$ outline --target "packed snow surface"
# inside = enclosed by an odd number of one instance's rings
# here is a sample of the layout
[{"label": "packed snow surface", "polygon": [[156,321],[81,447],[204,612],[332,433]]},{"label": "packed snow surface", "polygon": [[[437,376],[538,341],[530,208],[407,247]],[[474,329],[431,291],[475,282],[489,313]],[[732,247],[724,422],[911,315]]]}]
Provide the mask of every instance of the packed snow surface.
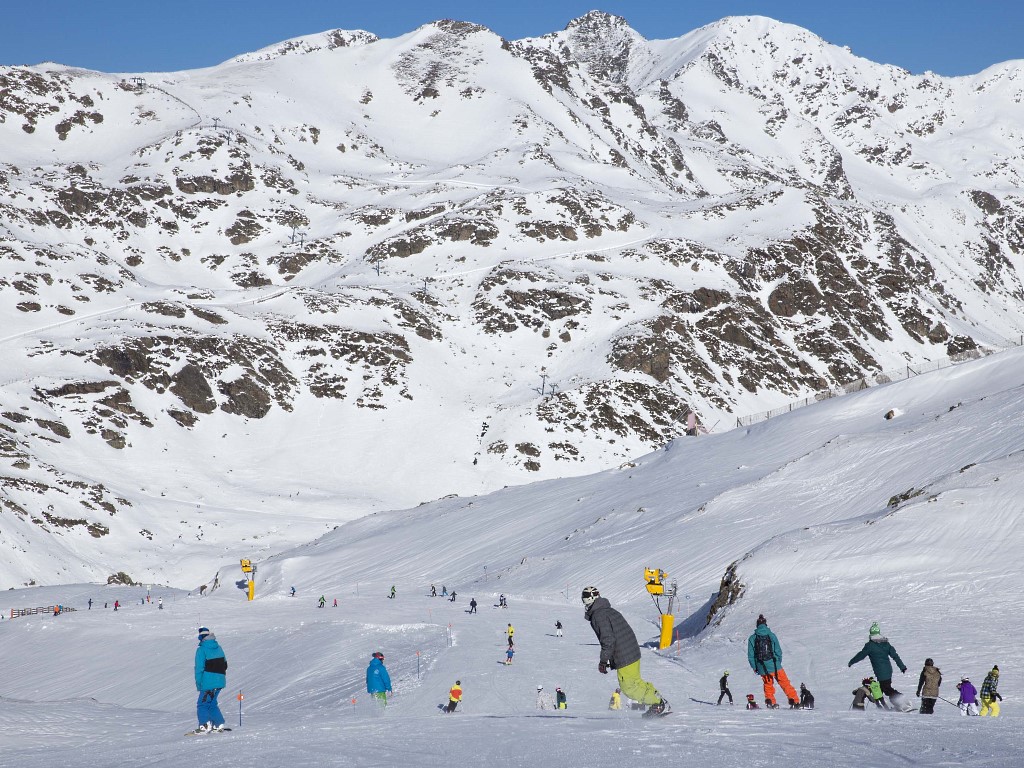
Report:
[{"label": "packed snow surface", "polygon": [[[1023,349],[817,404],[747,429],[677,440],[664,449],[598,475],[533,484],[470,499],[456,498],[354,521],[294,550],[257,562],[256,599],[247,603],[237,562],[210,562],[220,586],[204,596],[174,587],[147,586],[67,585],[11,590],[0,601],[3,610],[60,604],[76,610],[6,619],[0,623],[0,651],[8,666],[0,686],[0,766],[180,766],[184,765],[345,766],[727,765],[744,766],[1019,766],[1021,759],[1022,570],[1021,499],[1024,495]],[[645,721],[637,711],[606,709],[616,679],[597,672],[598,648],[578,597],[592,583],[623,612],[644,644],[642,671],[673,705],[670,717]],[[847,669],[877,620],[909,669],[892,682],[913,699],[924,658],[933,657],[944,678],[934,716],[850,710],[852,688],[871,671],[867,660]],[[746,640],[762,612],[783,646],[783,665],[795,686],[804,682],[817,698],[815,711],[744,711],[742,700],[762,687],[746,663]],[[213,628],[229,659],[228,685],[220,698],[232,733],[186,738],[196,721],[192,659],[199,625]],[[679,587],[676,643],[656,651],[657,612],[642,586],[644,566],[663,568]],[[964,675],[979,685],[994,663],[1000,666],[1003,713],[998,719],[959,716],[954,685]],[[385,711],[372,706],[363,687],[366,664],[375,650],[384,652],[395,690]],[[723,576],[732,563],[743,594],[704,623]],[[567,691],[567,711],[536,710],[536,686]],[[459,712],[448,717],[437,710],[456,678],[466,692]],[[728,668],[735,705],[715,706],[719,677]],[[502,664],[507,624],[514,624],[517,652],[512,666]],[[455,601],[429,596],[431,583],[457,592]],[[565,626],[565,637],[554,637],[556,619]],[[474,596],[480,612],[466,613]]]}]

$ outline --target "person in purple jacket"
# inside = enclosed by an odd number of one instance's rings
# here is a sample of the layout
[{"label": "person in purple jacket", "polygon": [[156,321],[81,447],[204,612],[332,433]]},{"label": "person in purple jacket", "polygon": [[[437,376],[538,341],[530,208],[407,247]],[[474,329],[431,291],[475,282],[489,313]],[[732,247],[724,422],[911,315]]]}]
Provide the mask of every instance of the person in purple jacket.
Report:
[{"label": "person in purple jacket", "polygon": [[958,704],[962,716],[975,715],[979,715],[977,699],[977,690],[965,675],[957,686],[956,686],[960,693]]}]

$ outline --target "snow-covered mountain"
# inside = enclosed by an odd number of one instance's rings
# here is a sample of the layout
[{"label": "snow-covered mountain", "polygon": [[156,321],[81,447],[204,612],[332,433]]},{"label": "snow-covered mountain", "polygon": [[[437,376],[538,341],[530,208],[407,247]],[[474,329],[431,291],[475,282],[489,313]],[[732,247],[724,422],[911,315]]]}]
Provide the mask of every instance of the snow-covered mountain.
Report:
[{"label": "snow-covered mountain", "polygon": [[868,62],[799,28],[758,17],[729,18],[673,40],[646,41],[621,18],[594,11],[554,34],[511,42],[473,24],[441,20],[393,40],[341,29],[285,42],[202,71],[114,75],[53,65],[0,68],[0,338],[5,364],[0,385],[0,537],[11,553],[0,565],[3,583],[89,581],[122,571],[138,580],[198,581],[212,555],[274,552],[369,512],[613,467],[676,438],[688,409],[710,426],[876,372],[1019,341],[1022,331],[1022,83],[1018,61],[952,80]]}]

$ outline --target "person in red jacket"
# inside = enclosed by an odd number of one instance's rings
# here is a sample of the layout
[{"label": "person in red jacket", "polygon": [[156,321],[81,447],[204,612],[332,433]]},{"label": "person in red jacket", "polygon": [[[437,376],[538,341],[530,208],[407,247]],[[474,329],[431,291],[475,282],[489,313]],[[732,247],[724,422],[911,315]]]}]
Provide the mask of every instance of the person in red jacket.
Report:
[{"label": "person in red jacket", "polygon": [[461,682],[460,680],[456,680],[454,685],[449,692],[449,701],[444,711],[447,713],[453,713],[461,700],[462,695]]}]

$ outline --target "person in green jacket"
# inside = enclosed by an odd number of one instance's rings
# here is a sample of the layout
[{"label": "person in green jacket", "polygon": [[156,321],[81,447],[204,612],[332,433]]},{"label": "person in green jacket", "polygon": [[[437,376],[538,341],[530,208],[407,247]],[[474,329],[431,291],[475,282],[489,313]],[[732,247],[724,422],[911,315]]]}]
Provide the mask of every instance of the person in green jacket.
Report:
[{"label": "person in green jacket", "polygon": [[907,668],[886,637],[881,634],[878,622],[874,622],[871,626],[869,632],[869,640],[862,649],[848,662],[848,668],[865,658],[869,658],[874,672],[881,689],[889,698],[894,708],[905,711],[912,708],[900,692],[893,688],[892,683],[893,670],[890,658],[895,661],[902,673],[906,673]]}]

